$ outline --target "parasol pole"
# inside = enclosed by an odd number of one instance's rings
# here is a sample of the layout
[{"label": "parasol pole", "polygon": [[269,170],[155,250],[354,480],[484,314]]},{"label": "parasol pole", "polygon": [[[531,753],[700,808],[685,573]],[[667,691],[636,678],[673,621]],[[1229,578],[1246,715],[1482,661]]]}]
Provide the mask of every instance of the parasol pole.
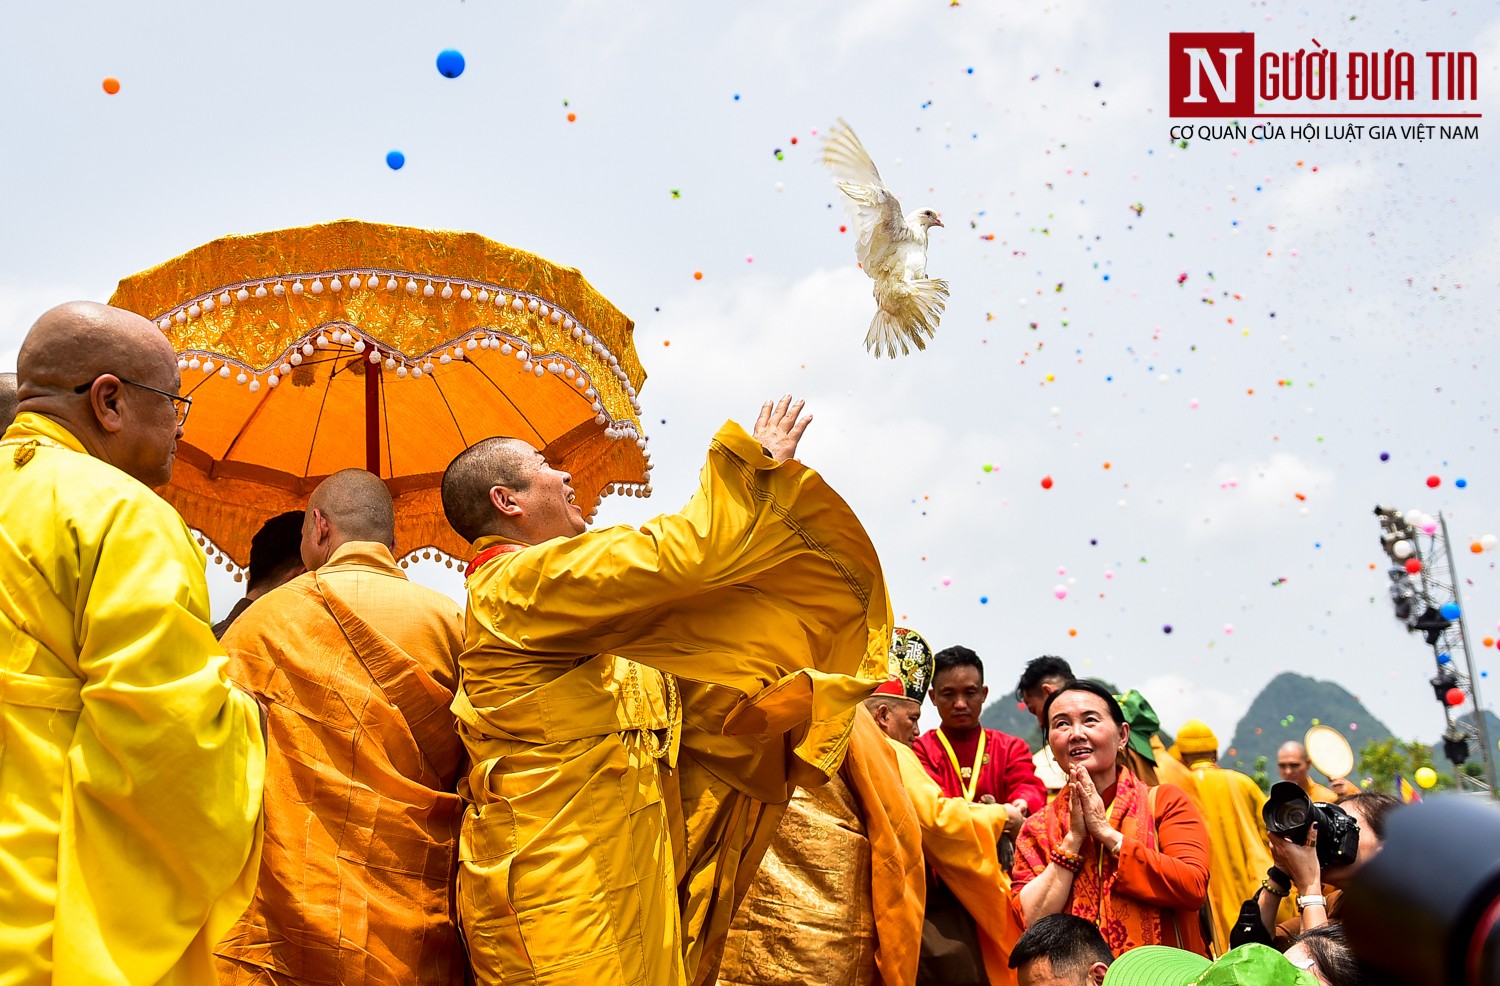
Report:
[{"label": "parasol pole", "polygon": [[366,470],[377,476],[381,475],[380,460],[380,379],[382,367],[380,362],[369,363],[365,375],[366,445]]}]

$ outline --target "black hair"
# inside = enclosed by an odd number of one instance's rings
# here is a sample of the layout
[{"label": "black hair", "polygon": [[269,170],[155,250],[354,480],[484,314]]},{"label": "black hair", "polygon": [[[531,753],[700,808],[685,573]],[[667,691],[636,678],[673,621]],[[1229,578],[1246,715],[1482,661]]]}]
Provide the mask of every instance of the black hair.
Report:
[{"label": "black hair", "polygon": [[1008,968],[1017,969],[1036,958],[1047,957],[1055,976],[1083,980],[1089,966],[1097,962],[1109,965],[1113,960],[1113,954],[1094,923],[1071,914],[1060,913],[1042,917],[1028,927],[1017,941],[1010,954]]},{"label": "black hair", "polygon": [[1073,679],[1074,675],[1068,661],[1060,657],[1051,655],[1044,655],[1033,659],[1027,664],[1018,681],[1016,691],[1017,701],[1024,701],[1027,694],[1036,692],[1044,682],[1055,679],[1059,679],[1065,682]]},{"label": "black hair", "polygon": [[1298,944],[1306,945],[1323,979],[1331,986],[1358,986],[1369,981],[1364,967],[1349,944],[1342,924],[1336,920],[1300,933],[1289,942],[1288,948]]},{"label": "black hair", "polygon": [[297,510],[282,513],[267,520],[252,538],[247,575],[247,588],[254,589],[301,563],[300,553],[304,511]]},{"label": "black hair", "polygon": [[982,661],[972,649],[962,645],[954,645],[937,652],[934,657],[933,683],[943,672],[959,667],[974,667],[978,672],[982,684],[984,676]]},{"label": "black hair", "polygon": [[1386,820],[1391,810],[1401,807],[1403,803],[1393,796],[1385,793],[1366,791],[1338,798],[1337,805],[1346,809],[1352,806],[1358,809],[1361,817],[1378,839],[1384,840]]},{"label": "black hair", "polygon": [[1050,734],[1050,710],[1058,697],[1070,691],[1084,691],[1097,696],[1104,700],[1112,719],[1117,726],[1126,724],[1122,708],[1110,689],[1095,681],[1087,679],[1073,679],[1049,695],[1043,707],[1043,715],[1044,729]]}]

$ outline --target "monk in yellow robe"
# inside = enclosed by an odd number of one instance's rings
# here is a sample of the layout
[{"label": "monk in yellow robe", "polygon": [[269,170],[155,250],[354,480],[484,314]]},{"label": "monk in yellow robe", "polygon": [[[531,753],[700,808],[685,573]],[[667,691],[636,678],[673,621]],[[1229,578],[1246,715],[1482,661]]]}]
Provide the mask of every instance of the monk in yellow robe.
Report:
[{"label": "monk in yellow robe", "polygon": [[151,488],[168,482],[186,408],[173,349],[153,324],[137,315],[97,304],[73,303],[49,310],[33,325],[18,354],[19,414],[0,441],[0,701],[0,981],[9,986],[137,983],[212,984],[212,947],[249,901],[258,867],[264,748],[256,701],[227,681],[224,655],[210,629],[204,558],[182,520]]},{"label": "monk in yellow robe", "polygon": [[449,521],[479,552],[468,568],[469,604],[455,711],[474,766],[460,789],[469,801],[460,838],[458,908],[476,979],[484,983],[662,985],[713,982],[735,904],[745,895],[794,788],[824,783],[838,770],[849,741],[854,709],[877,682],[859,677],[883,670],[890,611],[876,553],[847,505],[793,455],[808,419],[786,398],[763,407],[752,436],[730,422],[714,438],[698,491],[681,513],[658,518],[637,529],[617,527],[587,533],[567,475],[518,439],[487,439],[456,457],[443,478],[443,502]]},{"label": "monk in yellow robe", "polygon": [[1177,734],[1177,746],[1184,765],[1194,777],[1198,802],[1204,814],[1210,842],[1211,874],[1208,891],[1219,952],[1228,951],[1230,936],[1243,902],[1254,895],[1272,861],[1261,811],[1267,797],[1253,779],[1240,772],[1217,766],[1217,737],[1202,720],[1193,719],[1183,724]]},{"label": "monk in yellow robe", "polygon": [[462,804],[455,790],[466,760],[450,708],[456,681],[456,658],[462,643],[462,616],[454,600],[410,582],[394,559],[394,507],[385,483],[365,470],[349,469],[330,475],[311,495],[301,531],[301,575],[256,599],[224,634],[232,679],[269,702],[265,813],[267,837],[254,899],[216,951],[222,984],[266,986],[385,983],[407,986],[462,986],[468,967],[452,916],[451,893]]},{"label": "monk in yellow robe", "polygon": [[1282,780],[1294,783],[1301,787],[1313,802],[1333,804],[1337,802],[1338,796],[1332,789],[1317,782],[1311,775],[1311,760],[1304,745],[1297,741],[1286,741],[1277,751],[1277,766]]}]

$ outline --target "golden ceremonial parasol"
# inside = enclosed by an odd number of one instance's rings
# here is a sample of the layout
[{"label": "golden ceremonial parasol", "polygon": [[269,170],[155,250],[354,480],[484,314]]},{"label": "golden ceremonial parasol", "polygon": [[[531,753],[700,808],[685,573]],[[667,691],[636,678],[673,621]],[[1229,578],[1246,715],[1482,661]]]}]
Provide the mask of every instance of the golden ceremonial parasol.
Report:
[{"label": "golden ceremonial parasol", "polygon": [[348,221],[222,238],[121,282],[110,303],[154,320],[179,354],[184,394],[194,398],[170,484],[158,491],[237,568],[248,564],[251,538],[266,519],[302,507],[321,479],[342,468],[363,467],[385,479],[395,499],[397,552],[405,561],[418,551],[463,557],[469,547],[445,522],[438,493],[442,472],[455,455],[478,440],[503,434],[532,441],[554,465],[569,471],[584,514],[592,517],[603,494],[649,495],[650,464],[636,396],[645,376],[632,341],[633,324],[576,271],[471,233],[424,230]]}]

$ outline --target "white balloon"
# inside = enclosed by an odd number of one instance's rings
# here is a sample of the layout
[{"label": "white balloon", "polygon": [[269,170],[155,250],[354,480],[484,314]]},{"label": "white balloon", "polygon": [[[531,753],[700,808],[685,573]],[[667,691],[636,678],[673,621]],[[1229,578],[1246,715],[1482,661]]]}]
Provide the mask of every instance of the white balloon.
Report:
[{"label": "white balloon", "polygon": [[1403,539],[1395,542],[1392,546],[1392,552],[1397,559],[1404,560],[1409,557],[1412,553],[1413,548],[1410,542]]}]

